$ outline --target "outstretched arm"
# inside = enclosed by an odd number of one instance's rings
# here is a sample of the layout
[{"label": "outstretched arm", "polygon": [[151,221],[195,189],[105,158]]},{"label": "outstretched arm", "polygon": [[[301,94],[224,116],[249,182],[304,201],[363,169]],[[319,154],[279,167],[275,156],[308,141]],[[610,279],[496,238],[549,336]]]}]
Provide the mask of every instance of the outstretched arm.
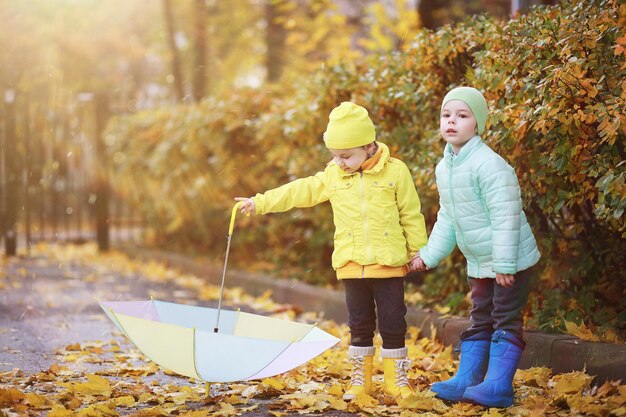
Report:
[{"label": "outstretched arm", "polygon": [[296,208],[312,207],[328,200],[328,195],[326,189],[325,172],[320,172],[313,176],[297,179],[274,189],[269,190],[264,193],[260,193],[251,198],[237,197],[236,200],[244,202],[240,208],[243,213],[262,214],[284,212]]}]

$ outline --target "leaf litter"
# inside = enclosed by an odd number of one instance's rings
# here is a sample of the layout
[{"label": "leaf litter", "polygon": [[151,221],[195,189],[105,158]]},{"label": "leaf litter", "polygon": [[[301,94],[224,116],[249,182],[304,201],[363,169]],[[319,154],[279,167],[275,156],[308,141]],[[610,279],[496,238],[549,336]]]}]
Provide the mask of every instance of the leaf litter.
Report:
[{"label": "leaf litter", "polygon": [[[421,337],[419,328],[409,327],[407,345],[412,363],[408,375],[416,394],[396,403],[382,396],[382,364],[376,360],[374,381],[376,388],[372,395],[360,395],[349,403],[341,398],[349,382],[350,368],[346,360],[349,329],[312,312],[303,312],[295,306],[274,303],[269,290],[258,298],[247,294],[240,288],[224,288],[224,300],[233,305],[244,306],[274,317],[307,322],[318,322],[318,326],[341,339],[339,344],[306,364],[282,375],[261,380],[207,385],[203,382],[163,371],[145,357],[117,331],[110,341],[77,340],[73,343],[58,348],[54,354],[55,363],[45,370],[29,373],[17,368],[0,373],[0,416],[113,416],[126,415],[138,417],[163,416],[237,416],[256,412],[263,406],[271,416],[280,416],[339,411],[364,415],[408,417],[417,414],[428,416],[598,416],[626,416],[626,386],[620,381],[607,381],[600,385],[593,385],[593,377],[583,372],[556,374],[544,367],[517,370],[514,382],[516,391],[515,404],[507,409],[489,409],[469,403],[450,403],[439,400],[428,389],[432,382],[448,379],[454,372],[458,363],[453,356],[451,347],[444,346],[432,338]],[[118,275],[127,276],[129,285],[142,280],[164,284],[170,282],[180,288],[180,296],[198,295],[198,299],[188,301],[199,303],[216,300],[220,289],[191,274],[182,274],[158,262],[132,260],[120,252],[99,254],[93,245],[42,245],[35,247],[36,255],[71,269],[75,280],[76,269],[81,265],[88,266],[94,270],[86,275],[88,283]],[[7,273],[1,273],[0,287],[6,291],[18,287]],[[95,372],[76,365],[86,363],[95,365]],[[20,269],[15,280],[28,276],[28,271]],[[0,334],[8,333],[8,329],[0,329]],[[377,336],[376,345],[380,349],[380,340]],[[8,261],[2,261],[3,271]],[[155,296],[164,295],[155,290]]]}]

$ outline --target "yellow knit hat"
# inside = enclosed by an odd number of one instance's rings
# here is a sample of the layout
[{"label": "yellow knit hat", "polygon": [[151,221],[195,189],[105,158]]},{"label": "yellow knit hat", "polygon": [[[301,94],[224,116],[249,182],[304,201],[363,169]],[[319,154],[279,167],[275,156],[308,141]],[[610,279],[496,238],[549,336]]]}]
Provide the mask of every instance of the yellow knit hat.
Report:
[{"label": "yellow knit hat", "polygon": [[367,145],[375,141],[375,129],[366,109],[351,102],[342,102],[340,105],[332,110],[329,116],[329,122],[324,137],[326,147],[332,149],[349,149]]}]

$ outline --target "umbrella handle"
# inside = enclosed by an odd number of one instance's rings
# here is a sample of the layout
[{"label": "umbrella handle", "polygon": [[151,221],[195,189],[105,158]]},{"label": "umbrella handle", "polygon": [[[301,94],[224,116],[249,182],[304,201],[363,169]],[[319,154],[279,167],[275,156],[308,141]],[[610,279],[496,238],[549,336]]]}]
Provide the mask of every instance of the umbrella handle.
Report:
[{"label": "umbrella handle", "polygon": [[214,329],[214,333],[218,333],[219,329],[219,323],[223,293],[226,272],[230,247],[231,239],[234,229],[234,225],[237,211],[243,202],[237,202],[232,209],[229,230],[227,238],[227,245],[225,257],[222,277],[220,287],[218,306],[217,313],[216,321]]},{"label": "umbrella handle", "polygon": [[240,201],[235,204],[232,210],[228,234],[232,236],[234,229],[235,220],[239,207],[244,203]]}]

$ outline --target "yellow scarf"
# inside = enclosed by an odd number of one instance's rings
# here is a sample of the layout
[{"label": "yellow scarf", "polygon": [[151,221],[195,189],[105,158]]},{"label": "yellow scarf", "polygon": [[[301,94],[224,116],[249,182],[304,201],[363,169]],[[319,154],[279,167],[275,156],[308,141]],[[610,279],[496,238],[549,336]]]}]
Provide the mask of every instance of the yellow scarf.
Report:
[{"label": "yellow scarf", "polygon": [[361,170],[364,171],[371,169],[378,163],[382,154],[382,147],[378,146],[376,152],[371,157],[364,161],[362,165],[361,166]]}]

